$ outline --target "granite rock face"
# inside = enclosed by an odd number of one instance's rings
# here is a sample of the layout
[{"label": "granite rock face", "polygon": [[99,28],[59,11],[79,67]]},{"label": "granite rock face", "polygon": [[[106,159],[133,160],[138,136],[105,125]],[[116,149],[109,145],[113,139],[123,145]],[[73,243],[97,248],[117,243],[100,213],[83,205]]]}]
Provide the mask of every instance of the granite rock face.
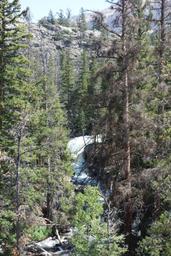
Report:
[{"label": "granite rock face", "polygon": [[97,30],[93,31],[88,29],[85,33],[85,38],[81,40],[81,35],[77,27],[66,27],[59,25],[54,25],[50,24],[42,25],[31,23],[28,28],[30,33],[32,34],[31,45],[32,49],[36,51],[44,49],[45,51],[50,52],[57,52],[67,48],[71,49],[73,54],[76,58],[80,53],[80,49],[81,50],[85,48],[91,48],[92,46],[92,41],[97,39],[99,38],[101,33]]}]

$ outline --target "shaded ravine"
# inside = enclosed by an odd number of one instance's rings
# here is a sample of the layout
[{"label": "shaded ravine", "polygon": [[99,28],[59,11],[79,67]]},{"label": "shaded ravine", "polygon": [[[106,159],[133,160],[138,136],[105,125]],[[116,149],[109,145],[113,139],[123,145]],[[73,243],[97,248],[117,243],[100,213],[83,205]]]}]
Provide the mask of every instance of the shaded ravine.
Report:
[{"label": "shaded ravine", "polygon": [[[88,170],[86,166],[86,161],[84,157],[84,151],[86,147],[87,146],[94,143],[100,143],[101,141],[101,137],[99,136],[79,136],[81,137],[76,137],[71,139],[69,142],[67,147],[71,154],[73,161],[73,176],[71,177],[71,181],[75,186],[82,185],[93,185],[91,186],[97,185],[97,180],[92,178],[88,174]],[[30,255],[29,253],[33,253],[31,255],[42,255],[53,256],[58,255],[69,256],[71,252],[71,249],[69,245],[69,240],[72,236],[73,235],[73,231],[71,228],[67,233],[59,234],[55,237],[50,237],[42,241],[37,242],[33,242],[26,246],[24,255]]]}]

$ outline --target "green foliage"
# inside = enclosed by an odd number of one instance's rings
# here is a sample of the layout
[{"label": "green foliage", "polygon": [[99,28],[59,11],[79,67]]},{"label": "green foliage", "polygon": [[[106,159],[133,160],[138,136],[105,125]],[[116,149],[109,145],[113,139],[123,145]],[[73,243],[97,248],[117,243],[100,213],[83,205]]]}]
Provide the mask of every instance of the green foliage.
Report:
[{"label": "green foliage", "polygon": [[35,225],[37,226],[34,226],[30,228],[27,229],[27,234],[33,242],[34,241],[40,241],[47,238],[50,234],[51,230],[47,227],[45,226],[41,226]]},{"label": "green foliage", "polygon": [[70,9],[67,9],[67,11],[65,15],[63,11],[64,10],[60,10],[58,14],[56,15],[58,15],[57,19],[57,23],[63,26],[64,26],[68,27],[70,24],[71,13]]},{"label": "green foliage", "polygon": [[[7,243],[7,247],[16,242],[18,248],[20,243],[21,238],[29,233],[33,239],[42,239],[50,232],[45,228],[40,228],[34,225],[44,215],[41,211],[43,207],[47,206],[47,218],[55,220],[57,209],[55,208],[56,202],[60,203],[61,198],[68,188],[64,188],[69,182],[68,176],[71,172],[70,158],[66,149],[67,145],[67,136],[66,119],[60,104],[56,84],[56,76],[54,66],[54,60],[51,56],[47,61],[49,65],[43,69],[39,69],[40,60],[35,60],[31,52],[31,47],[26,52],[25,48],[28,37],[25,33],[21,24],[22,13],[20,9],[19,1],[4,1],[0,1],[0,49],[4,49],[0,53],[0,80],[1,86],[0,90],[1,110],[1,139],[0,155],[10,160],[3,160],[1,165],[0,182],[0,191],[2,194],[1,202],[0,231],[1,231],[0,238]],[[29,62],[26,58],[25,55],[29,55]],[[56,191],[60,192],[59,198]],[[66,211],[62,211],[67,215]]]},{"label": "green foliage", "polygon": [[1,199],[2,204],[1,205],[2,209],[1,222],[3,231],[1,232],[0,236],[6,243],[6,247],[10,247],[11,241],[14,241],[17,218],[18,204],[17,189],[16,189],[18,182],[17,177],[18,173],[17,168],[17,163],[19,163],[19,158],[17,158],[18,152],[18,139],[21,134],[25,137],[25,128],[29,121],[30,113],[32,108],[31,104],[33,100],[31,96],[35,89],[33,84],[29,83],[29,78],[30,72],[28,68],[28,62],[22,53],[26,47],[25,43],[28,36],[25,32],[24,26],[20,24],[24,13],[20,9],[20,5],[18,0],[10,1],[4,0],[0,2],[0,50],[0,85],[1,83],[0,91],[0,124],[1,128],[0,141],[0,150],[1,154],[6,156],[11,161],[2,161],[0,178],[1,182],[0,192],[3,196]]},{"label": "green foliage", "polygon": [[0,215],[0,242],[2,241],[6,243],[8,247],[12,247],[12,246],[16,241],[15,235],[13,233],[14,224],[15,220],[16,217],[14,212],[6,207],[3,207],[5,208],[1,210]]},{"label": "green foliage", "polygon": [[148,232],[148,236],[145,237],[140,243],[138,251],[138,255],[158,256],[170,256],[171,254],[171,232],[170,234],[171,226],[171,217],[170,213],[166,212],[164,212],[156,222],[154,222]]},{"label": "green foliage", "polygon": [[79,28],[81,35],[82,40],[85,36],[84,32],[87,30],[87,25],[86,21],[85,12],[83,8],[81,8],[80,13],[77,24]]},{"label": "green foliage", "polygon": [[56,23],[54,15],[52,11],[53,10],[50,10],[47,18],[47,21],[53,25],[55,25],[55,21]]},{"label": "green foliage", "polygon": [[110,255],[114,256],[118,256],[123,254],[126,250],[124,247],[124,241],[123,237],[116,234],[111,235],[110,237],[108,236],[107,225],[103,222],[101,218],[103,213],[103,205],[100,199],[99,192],[97,188],[91,187],[86,187],[83,193],[78,193],[76,196],[75,209],[74,207],[75,212],[74,217],[73,224],[75,228],[75,234],[73,238],[72,237],[72,242],[74,246],[74,250],[73,255],[82,255],[86,256],[91,255],[95,256],[97,255],[110,256]]},{"label": "green foliage", "polygon": [[[61,228],[69,225],[74,211],[73,223],[75,234],[72,240],[75,256],[87,255],[118,256],[125,253],[124,238],[115,232],[109,232],[109,228],[103,218],[104,209],[100,199],[98,189],[89,187],[85,188],[84,192],[76,195],[74,208],[73,206],[74,190],[69,178],[72,174],[71,159],[67,149],[67,139],[69,131],[71,136],[85,134],[89,134],[95,130],[97,134],[102,134],[103,143],[96,145],[95,160],[95,168],[107,188],[114,188],[110,197],[112,207],[117,206],[121,211],[122,219],[127,203],[127,182],[124,177],[125,161],[125,98],[124,78],[125,68],[128,72],[128,103],[129,121],[127,125],[129,136],[131,165],[130,180],[133,219],[138,214],[142,217],[140,225],[142,229],[142,234],[149,234],[140,242],[138,255],[161,256],[171,256],[171,248],[170,228],[171,222],[169,213],[171,204],[170,184],[171,180],[170,171],[171,120],[170,101],[170,71],[171,67],[169,23],[164,20],[164,32],[162,36],[161,21],[156,23],[156,31],[151,31],[152,12],[147,16],[150,0],[144,6],[141,1],[119,1],[119,8],[126,2],[128,9],[130,4],[130,15],[126,15],[126,26],[124,30],[126,42],[127,53],[123,52],[123,45],[122,36],[112,35],[98,23],[92,26],[101,31],[100,37],[92,36],[92,40],[87,38],[88,34],[85,13],[82,8],[78,21],[80,53],[76,59],[68,47],[61,52],[61,67],[56,67],[56,57],[41,46],[41,53],[36,53],[32,47],[21,21],[26,13],[21,11],[19,1],[0,0],[0,7],[0,146],[0,195],[0,243],[4,241],[9,251],[16,242],[16,224],[19,220],[20,238],[25,235],[34,240],[41,240],[50,235],[51,230],[44,226],[40,226],[35,224],[43,215]],[[61,9],[56,19],[52,11],[39,22],[52,29],[52,25],[71,26],[71,13],[68,9],[66,15]],[[72,41],[70,29],[62,29],[56,36],[56,40]],[[107,57],[98,61],[93,54],[95,45]],[[149,220],[153,223],[148,231],[145,224]],[[94,45],[91,49],[87,47],[91,41]],[[56,78],[57,68],[59,69],[60,77]],[[77,29],[72,34],[76,36]],[[30,48],[25,50],[28,43]],[[60,82],[57,87],[56,80]],[[58,93],[60,87],[60,100]]]},{"label": "green foliage", "polygon": [[64,104],[67,116],[68,126],[72,134],[74,124],[75,122],[75,118],[74,113],[76,100],[75,89],[76,91],[75,84],[75,79],[74,64],[72,59],[70,50],[66,49],[68,50],[63,50],[61,56],[61,80],[60,93],[60,97],[62,104]]},{"label": "green foliage", "polygon": [[21,204],[26,204],[32,209],[34,209],[34,206],[37,205],[42,205],[44,200],[44,191],[46,186],[46,182],[47,172],[46,168],[30,168],[26,167],[28,168],[21,168],[20,171],[20,177],[22,182],[22,186],[20,191],[21,195],[20,200]]},{"label": "green foliage", "polygon": [[87,100],[88,93],[88,89],[90,82],[89,59],[88,61],[88,52],[84,49],[81,55],[81,61],[79,71],[78,88],[77,93],[79,97],[77,104],[78,111],[77,118],[76,122],[77,122],[78,129],[80,134],[83,134],[87,132],[88,116],[88,112],[86,100]]},{"label": "green foliage", "polygon": [[[20,6],[19,1],[13,1],[11,2],[2,0],[0,5],[1,11],[1,24],[4,24],[0,28],[1,31],[0,36],[0,48],[2,49],[0,52],[0,81],[1,85],[0,94],[0,105],[1,103],[0,112],[1,110],[0,121],[2,126],[1,133],[1,146],[5,151],[7,146],[8,148],[8,143],[11,144],[12,136],[10,131],[15,119],[15,123],[20,120],[21,116],[21,110],[27,108],[29,104],[30,94],[32,88],[31,84],[28,84],[28,78],[29,74],[28,67],[28,63],[24,56],[20,54],[18,50],[22,51],[21,50],[26,47],[25,42],[27,36],[24,31],[24,27],[21,25],[19,21],[23,14],[20,10]],[[9,110],[13,109],[12,112]]]}]

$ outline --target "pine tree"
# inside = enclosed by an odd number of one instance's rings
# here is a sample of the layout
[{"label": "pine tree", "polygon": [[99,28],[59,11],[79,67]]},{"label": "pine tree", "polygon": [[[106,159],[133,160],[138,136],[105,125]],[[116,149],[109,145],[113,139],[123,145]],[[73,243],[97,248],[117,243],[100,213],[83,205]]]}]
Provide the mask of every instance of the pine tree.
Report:
[{"label": "pine tree", "polygon": [[84,48],[83,51],[81,55],[81,60],[80,66],[79,73],[78,90],[79,99],[78,114],[78,119],[77,121],[78,125],[78,129],[80,133],[84,135],[87,131],[88,117],[87,107],[85,103],[86,103],[86,99],[88,95],[88,89],[90,81],[90,74],[89,67],[88,54],[86,50]]},{"label": "pine tree", "polygon": [[[170,159],[170,134],[168,131],[168,127],[170,127],[170,109],[168,104],[170,96],[169,97],[170,91],[169,89],[170,85],[170,72],[168,66],[170,66],[170,59],[169,57],[170,53],[168,33],[170,29],[169,18],[170,7],[168,1],[155,1],[150,3],[151,17],[152,22],[151,25],[154,30],[150,38],[150,53],[151,63],[150,78],[151,76],[150,85],[147,85],[146,92],[148,95],[146,105],[146,113],[151,119],[154,124],[153,133],[152,131],[151,137],[155,143],[151,168],[155,168],[158,170],[156,177],[152,177],[150,185],[151,191],[151,201],[147,203],[153,205],[153,210],[151,207],[150,217],[151,225],[145,234],[143,231],[142,236],[146,235],[141,244],[140,255],[147,253],[150,255],[160,255],[162,250],[164,255],[169,255],[169,247],[167,250],[167,242],[170,238],[167,235],[167,226],[169,226],[170,220],[167,210],[170,209],[170,202],[165,200],[168,196],[168,182],[170,179],[170,172],[168,171],[169,165],[168,159]],[[161,238],[163,235],[165,238],[162,245]],[[152,245],[148,244],[153,240]],[[164,234],[164,230],[166,230],[166,234]],[[165,250],[166,245],[166,252]]]},{"label": "pine tree", "polygon": [[[153,34],[153,37],[151,43],[153,45],[153,49],[152,55],[154,60],[153,67],[153,86],[152,88],[154,92],[153,110],[155,111],[153,118],[157,126],[156,135],[156,142],[158,145],[156,154],[157,154],[159,158],[162,157],[162,152],[167,151],[167,144],[164,140],[163,132],[168,125],[167,121],[165,118],[168,111],[168,97],[169,92],[168,90],[170,82],[169,71],[168,67],[170,62],[169,54],[170,55],[168,34],[170,27],[168,17],[169,19],[169,13],[170,9],[167,0],[161,0],[150,5],[151,9],[153,22],[157,23],[156,28]],[[154,23],[151,24],[154,26]]]},{"label": "pine tree", "polygon": [[76,196],[76,205],[74,210],[75,212],[73,223],[77,230],[73,238],[72,237],[72,242],[74,246],[73,255],[91,255],[95,256],[99,255],[106,255],[117,256],[121,255],[126,252],[126,248],[124,248],[124,241],[123,236],[116,236],[115,232],[108,237],[107,224],[103,222],[101,217],[103,213],[103,206],[100,200],[99,192],[97,188],[87,187],[83,193],[78,193]]},{"label": "pine tree", "polygon": [[[150,86],[146,88],[148,95],[147,99],[151,98],[150,102],[146,103],[146,111],[155,125],[154,126],[153,135],[152,135],[156,145],[154,153],[155,157],[154,161],[155,163],[155,167],[159,169],[157,180],[164,176],[169,175],[166,165],[163,169],[163,161],[165,162],[167,158],[170,158],[170,152],[169,148],[170,142],[170,133],[168,132],[168,128],[170,125],[170,116],[169,99],[170,89],[169,91],[170,83],[170,72],[168,67],[170,66],[170,53],[168,31],[170,30],[169,17],[170,8],[169,6],[169,2],[164,0],[162,1],[155,1],[149,4],[151,12],[152,27],[155,28],[150,38],[151,49],[149,54],[152,63],[150,73],[151,78],[151,82]],[[159,217],[162,212],[162,201],[160,193],[160,185],[153,190],[154,196],[154,201],[155,215],[153,215],[153,219]]]},{"label": "pine tree", "polygon": [[[170,184],[171,178],[170,171],[170,164],[167,160],[162,162],[162,165],[160,162],[161,173],[159,168],[159,171],[157,179],[158,180],[152,181],[153,192],[155,196],[157,193],[157,200],[159,195],[160,197],[160,208],[162,208],[162,213],[159,208],[156,208],[157,212],[153,213],[153,220],[145,235],[142,240],[141,240],[137,249],[137,255],[142,255],[146,254],[150,256],[155,255],[164,255],[169,256],[171,251],[170,241],[171,241],[170,231],[171,221],[169,210],[171,206]],[[157,207],[159,206],[158,204]]]},{"label": "pine tree", "polygon": [[63,26],[69,27],[68,26],[70,25],[71,19],[71,13],[70,9],[67,9],[67,11],[65,15],[63,11],[64,10],[60,10],[58,14],[57,23]]},{"label": "pine tree", "polygon": [[[144,154],[148,154],[141,145],[141,141],[146,144],[146,133],[149,122],[148,118],[142,114],[144,107],[141,100],[142,95],[141,86],[142,79],[137,71],[143,57],[140,46],[143,41],[147,32],[146,22],[143,28],[144,16],[144,8],[139,1],[119,1],[113,5],[114,15],[119,17],[119,23],[117,29],[110,29],[104,22],[102,14],[97,13],[103,28],[110,32],[110,46],[106,47],[102,46],[98,48],[98,57],[103,58],[110,59],[105,66],[96,73],[101,75],[104,82],[101,94],[99,94],[99,104],[103,109],[103,113],[99,121],[99,125],[100,129],[96,128],[98,134],[102,134],[103,139],[103,143],[95,148],[96,152],[94,159],[98,173],[98,177],[102,180],[106,190],[110,193],[110,199],[113,205],[119,209],[121,208],[124,213],[121,217],[124,224],[123,228],[125,233],[130,255],[134,254],[133,227],[134,217],[138,213],[136,212],[137,202],[136,197],[141,198],[141,191],[137,189],[138,185],[138,181],[136,177],[140,176],[144,166],[138,163]],[[122,187],[125,191],[123,194],[119,192]],[[139,151],[140,159],[136,158]]]},{"label": "pine tree", "polygon": [[[1,34],[0,35],[0,71],[1,93],[1,137],[0,160],[1,165],[0,182],[1,200],[0,229],[1,233],[0,238],[3,242],[5,255],[11,255],[13,246],[17,255],[22,255],[25,242],[30,237],[38,237],[39,229],[42,233],[41,239],[48,234],[49,230],[46,226],[46,223],[40,223],[41,217],[45,214],[49,221],[53,220],[53,225],[63,222],[67,222],[67,213],[65,208],[62,204],[64,193],[69,195],[71,193],[69,182],[66,177],[71,170],[69,156],[66,149],[67,139],[67,131],[65,119],[59,101],[59,97],[57,93],[56,79],[56,75],[53,64],[55,60],[41,62],[39,56],[33,56],[30,42],[27,35],[24,31],[21,21],[22,16],[26,12],[21,12],[19,2],[16,0],[11,2],[5,0],[0,3]],[[57,200],[60,207],[56,208],[52,200]],[[43,213],[41,209],[48,207],[47,214]],[[26,51],[26,42],[30,47]],[[43,66],[43,70],[38,67],[38,65]],[[59,195],[55,192],[58,187]],[[56,219],[57,214],[62,217]],[[25,56],[29,57],[30,63],[28,61]],[[49,63],[49,69],[45,64]],[[30,67],[33,71],[31,74]]]},{"label": "pine tree", "polygon": [[[64,181],[64,177],[70,174],[69,169],[69,156],[66,149],[67,145],[67,131],[65,118],[62,110],[60,106],[59,97],[57,93],[57,89],[54,83],[53,75],[55,75],[53,68],[53,65],[49,59],[48,69],[48,73],[45,75],[49,78],[46,82],[45,95],[46,99],[45,116],[46,120],[45,124],[45,141],[42,143],[45,143],[45,150],[47,150],[47,161],[48,168],[47,191],[47,218],[51,220],[56,216],[53,213],[53,203],[55,196],[56,187],[58,187],[58,191],[62,194],[65,190],[63,182]],[[68,156],[68,161],[66,160]]]},{"label": "pine tree", "polygon": [[[1,154],[7,156],[7,159],[11,159],[11,164],[3,159],[1,167],[2,167],[1,174],[1,190],[3,195],[5,195],[1,202],[9,202],[3,208],[2,218],[3,238],[6,233],[6,237],[5,241],[7,246],[11,243],[15,242],[15,237],[16,239],[17,250],[19,250],[19,216],[20,196],[19,192],[20,188],[20,171],[21,141],[26,131],[26,128],[30,118],[30,114],[32,98],[32,93],[34,93],[34,87],[28,81],[29,72],[28,69],[28,63],[21,53],[22,50],[25,46],[25,41],[27,36],[20,21],[25,12],[21,12],[19,1],[7,1],[5,0],[0,3],[1,22],[0,49],[0,71],[1,97],[0,101],[1,107]],[[3,192],[8,189],[10,185],[13,188],[7,193]],[[10,182],[9,178],[9,174],[12,178]],[[16,238],[14,235],[14,230],[16,233]],[[14,225],[10,225],[12,221]],[[6,184],[3,182],[7,180]]]},{"label": "pine tree", "polygon": [[85,39],[85,32],[87,29],[87,24],[84,10],[85,9],[81,8],[79,17],[77,22],[80,33],[80,41],[83,42],[81,41]]},{"label": "pine tree", "polygon": [[52,24],[55,25],[55,18],[53,13],[52,10],[50,10],[48,16],[47,17],[47,21]]},{"label": "pine tree", "polygon": [[74,111],[75,105],[75,96],[76,98],[75,91],[75,79],[74,66],[73,62],[71,58],[71,54],[69,50],[65,50],[67,51],[63,51],[61,57],[61,75],[60,82],[61,80],[60,89],[60,95],[62,104],[64,104],[66,111],[68,123],[68,126],[71,131],[71,135],[74,131],[74,126],[73,128],[75,121]]},{"label": "pine tree", "polygon": [[[60,98],[58,90],[56,72],[56,56],[46,54],[43,45],[41,55],[36,57],[37,60],[35,70],[37,69],[37,75],[35,71],[35,78],[38,79],[37,85],[39,89],[39,94],[37,100],[37,104],[35,107],[35,115],[33,116],[33,120],[35,148],[36,167],[46,173],[46,175],[42,177],[45,191],[44,192],[45,196],[44,201],[39,203],[43,209],[44,216],[51,223],[60,225],[66,225],[67,221],[67,213],[65,207],[61,202],[65,201],[64,198],[64,193],[68,194],[68,201],[70,197],[69,193],[71,192],[71,185],[68,178],[71,173],[70,158],[66,148],[67,147],[68,127],[65,115],[64,114],[59,99]],[[44,68],[40,70],[40,66]],[[65,80],[67,86],[68,81]]]},{"label": "pine tree", "polygon": [[[168,168],[162,165],[170,155],[168,148],[170,144],[170,135],[167,133],[170,121],[168,123],[170,112],[167,103],[169,102],[168,98],[169,92],[168,88],[170,72],[168,72],[169,60],[168,37],[166,31],[169,32],[169,10],[167,1],[156,1],[157,5],[157,9],[160,16],[157,21],[148,10],[148,5],[138,1],[118,1],[114,6],[115,14],[119,12],[119,30],[112,30],[103,23],[103,18],[101,14],[97,13],[104,28],[113,34],[113,39],[110,35],[111,42],[110,47],[105,48],[106,44],[102,43],[98,50],[98,57],[109,59],[111,61],[97,72],[97,76],[100,74],[104,82],[102,94],[99,94],[98,104],[102,107],[104,107],[104,111],[99,120],[99,130],[96,125],[96,134],[103,134],[103,143],[94,147],[95,152],[94,159],[94,165],[98,171],[97,176],[105,185],[110,194],[110,199],[116,207],[121,208],[125,213],[125,217],[121,215],[124,221],[126,235],[129,248],[129,255],[134,255],[135,246],[131,237],[134,231],[135,217],[136,215],[140,223],[139,226],[142,237],[146,234],[149,222],[159,214],[161,214],[162,202],[160,194],[161,187],[156,180],[164,181],[163,177],[169,178]],[[142,178],[145,173],[150,177],[151,182],[146,178]],[[125,193],[123,197],[118,190],[124,189]],[[155,24],[155,30],[149,34],[150,28],[154,29]],[[119,198],[122,201],[122,205],[119,204]],[[142,184],[146,186],[142,190]],[[153,188],[155,181],[157,185]],[[167,208],[166,204],[163,209]]]},{"label": "pine tree", "polygon": [[[24,38],[26,38],[25,33],[24,35],[22,26],[19,21],[20,17],[24,14],[20,12],[20,8],[19,1],[13,1],[10,3],[7,1],[2,1],[0,6],[1,16],[1,28],[0,47],[1,49],[0,56],[1,88],[1,98],[0,102],[1,106],[1,133],[2,131],[6,134],[8,133],[8,129],[10,122],[6,126],[6,119],[10,118],[11,114],[9,115],[10,104],[12,104],[11,96],[18,89],[16,85],[12,86],[12,81],[17,79],[18,83],[20,82],[20,76],[16,77],[16,73],[18,72],[22,73],[22,63],[24,66],[26,62],[24,58],[23,59],[17,50],[24,47]],[[17,66],[18,61],[20,65]],[[11,68],[13,64],[13,69]],[[4,117],[4,123],[3,119]]]}]

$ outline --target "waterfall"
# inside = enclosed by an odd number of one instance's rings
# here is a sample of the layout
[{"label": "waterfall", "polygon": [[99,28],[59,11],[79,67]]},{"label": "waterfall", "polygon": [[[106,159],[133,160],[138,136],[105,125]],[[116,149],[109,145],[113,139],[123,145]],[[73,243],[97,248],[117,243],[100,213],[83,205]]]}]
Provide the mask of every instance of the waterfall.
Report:
[{"label": "waterfall", "polygon": [[86,166],[86,162],[84,156],[84,150],[87,145],[94,143],[100,143],[102,140],[100,135],[96,136],[84,136],[76,137],[70,140],[68,144],[68,148],[71,153],[73,160],[73,166],[74,174],[71,180],[76,185],[96,185],[97,183],[97,181],[89,176],[88,174],[88,170]]}]

